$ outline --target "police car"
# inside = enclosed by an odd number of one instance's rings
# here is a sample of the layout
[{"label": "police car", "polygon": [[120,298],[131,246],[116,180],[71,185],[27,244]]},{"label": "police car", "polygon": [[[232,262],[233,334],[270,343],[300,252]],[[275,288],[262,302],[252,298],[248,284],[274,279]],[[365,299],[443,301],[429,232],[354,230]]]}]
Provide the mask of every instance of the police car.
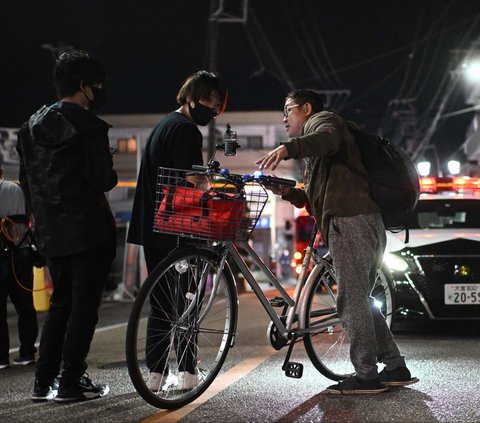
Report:
[{"label": "police car", "polygon": [[480,179],[463,177],[447,178],[421,178],[420,183],[422,192],[416,210],[409,223],[409,242],[405,245],[405,233],[388,234],[385,262],[392,275],[394,304],[394,321],[402,318],[423,317],[431,320],[480,319]]}]

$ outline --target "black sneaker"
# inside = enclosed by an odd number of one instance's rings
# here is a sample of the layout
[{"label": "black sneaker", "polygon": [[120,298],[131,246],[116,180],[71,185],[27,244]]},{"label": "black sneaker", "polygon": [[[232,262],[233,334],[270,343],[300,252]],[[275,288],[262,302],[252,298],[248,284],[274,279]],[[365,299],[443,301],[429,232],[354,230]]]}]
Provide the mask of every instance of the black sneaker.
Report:
[{"label": "black sneaker", "polygon": [[10,363],[8,362],[0,362],[0,370],[1,370],[5,369],[10,368]]},{"label": "black sneaker", "polygon": [[36,363],[35,356],[24,356],[26,357],[19,356],[14,359],[13,362],[14,365],[28,365]]},{"label": "black sneaker", "polygon": [[389,388],[381,384],[378,378],[371,380],[365,380],[361,379],[356,376],[352,375],[346,379],[337,383],[339,384],[329,386],[324,392],[331,394],[353,395],[368,394],[375,394],[387,391]]},{"label": "black sneaker", "polygon": [[55,401],[60,402],[68,402],[88,400],[102,397],[108,394],[110,389],[108,385],[98,384],[93,383],[88,377],[82,376],[76,384],[70,384],[65,380],[61,380],[57,396],[55,397]]},{"label": "black sneaker", "polygon": [[383,369],[379,374],[379,379],[382,384],[389,387],[398,387],[410,385],[418,382],[420,380],[415,377],[412,378],[410,372],[407,367],[398,367],[390,371]]},{"label": "black sneaker", "polygon": [[58,389],[59,383],[56,377],[52,382],[48,383],[42,382],[35,378],[34,389],[31,398],[34,401],[45,401],[52,400],[56,397]]}]

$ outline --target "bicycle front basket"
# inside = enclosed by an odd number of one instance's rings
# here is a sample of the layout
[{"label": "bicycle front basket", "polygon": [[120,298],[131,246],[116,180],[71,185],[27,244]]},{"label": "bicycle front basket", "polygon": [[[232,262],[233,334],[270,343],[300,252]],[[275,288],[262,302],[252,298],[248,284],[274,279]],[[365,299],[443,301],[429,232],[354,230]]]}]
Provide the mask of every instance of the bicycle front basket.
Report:
[{"label": "bicycle front basket", "polygon": [[[154,219],[154,231],[188,237],[209,240],[226,240],[247,239],[255,225],[268,197],[264,191],[264,198],[256,195],[256,199],[262,199],[261,207],[251,204],[252,193],[250,189],[248,195],[244,189],[240,190],[217,175],[209,176],[207,182],[204,174],[184,171],[176,169],[159,168],[157,187],[157,194],[156,209]],[[197,184],[190,182],[202,178],[207,189],[199,189]]]}]

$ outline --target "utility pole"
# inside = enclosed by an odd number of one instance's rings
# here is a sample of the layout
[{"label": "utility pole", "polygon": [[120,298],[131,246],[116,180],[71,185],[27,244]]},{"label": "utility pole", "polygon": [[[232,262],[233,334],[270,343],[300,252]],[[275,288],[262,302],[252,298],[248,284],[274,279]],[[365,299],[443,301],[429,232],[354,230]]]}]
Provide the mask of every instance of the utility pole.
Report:
[{"label": "utility pole", "polygon": [[323,101],[325,109],[334,109],[338,111],[341,110],[350,97],[351,91],[347,89],[336,89],[332,90],[314,90],[322,96]]},{"label": "utility pole", "polygon": [[450,99],[459,84],[462,76],[460,58],[468,59],[477,48],[480,43],[480,36],[472,43],[472,47],[468,50],[461,50],[459,49],[451,51],[454,55],[454,63],[451,65],[451,69],[444,78],[445,80],[450,75],[450,82],[446,87],[442,98],[435,115],[421,142],[418,145],[412,155],[412,159],[415,160],[420,156],[429,144],[437,128],[437,126],[443,115]]},{"label": "utility pole", "polygon": [[[208,67],[210,72],[218,72],[218,41],[219,27],[221,23],[239,23],[244,24],[247,22],[248,10],[248,0],[242,0],[240,9],[238,12],[238,16],[225,12],[225,0],[211,0],[210,5],[210,15],[209,19],[207,43],[208,59]],[[215,120],[212,120],[208,128],[208,144],[207,153],[209,158],[212,157],[215,150],[216,140],[216,135]]]},{"label": "utility pole", "polygon": [[392,138],[393,141],[403,147],[408,154],[412,154],[418,143],[418,118],[415,106],[416,98],[404,98],[400,99],[393,99],[389,101],[388,108],[393,109],[392,118],[398,122],[398,126],[396,132]]}]

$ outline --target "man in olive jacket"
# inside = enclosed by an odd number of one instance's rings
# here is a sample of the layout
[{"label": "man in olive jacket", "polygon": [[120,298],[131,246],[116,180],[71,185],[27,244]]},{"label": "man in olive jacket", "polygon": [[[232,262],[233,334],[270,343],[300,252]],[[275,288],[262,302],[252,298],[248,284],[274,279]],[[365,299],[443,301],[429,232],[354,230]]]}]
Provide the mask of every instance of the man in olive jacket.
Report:
[{"label": "man in olive jacket", "polygon": [[[34,217],[39,250],[46,257],[54,288],[49,310],[42,332],[32,400],[74,401],[94,398],[104,395],[108,390],[106,386],[94,383],[84,375],[87,368],[86,359],[98,319],[98,312],[103,292],[115,254],[115,223],[104,192],[111,190],[118,182],[110,153],[108,135],[109,125],[88,110],[100,106],[104,100],[106,73],[98,61],[82,51],[70,51],[61,55],[55,64],[54,80],[60,100],[52,105],[40,108],[22,127],[18,136],[18,149],[20,157],[20,180],[25,192]],[[57,376],[63,366],[57,395]]]},{"label": "man in olive jacket", "polygon": [[[332,112],[324,111],[321,96],[312,90],[297,90],[287,95],[284,111],[284,123],[290,139],[255,162],[262,169],[275,169],[283,159],[303,159],[305,190],[285,187],[281,192],[282,197],[298,207],[306,207],[319,226],[323,240],[329,247],[338,281],[337,305],[339,315],[350,339],[350,357],[356,373],[343,381],[328,387],[325,392],[335,394],[366,394],[383,392],[390,386],[403,386],[415,383],[418,379],[412,378],[380,310],[371,304],[370,294],[375,282],[377,271],[381,266],[386,243],[385,229],[379,208],[371,198],[367,180],[350,168],[359,169],[362,174],[366,172],[353,136],[349,128],[357,126]],[[378,373],[377,363],[385,363],[385,369]]]}]

